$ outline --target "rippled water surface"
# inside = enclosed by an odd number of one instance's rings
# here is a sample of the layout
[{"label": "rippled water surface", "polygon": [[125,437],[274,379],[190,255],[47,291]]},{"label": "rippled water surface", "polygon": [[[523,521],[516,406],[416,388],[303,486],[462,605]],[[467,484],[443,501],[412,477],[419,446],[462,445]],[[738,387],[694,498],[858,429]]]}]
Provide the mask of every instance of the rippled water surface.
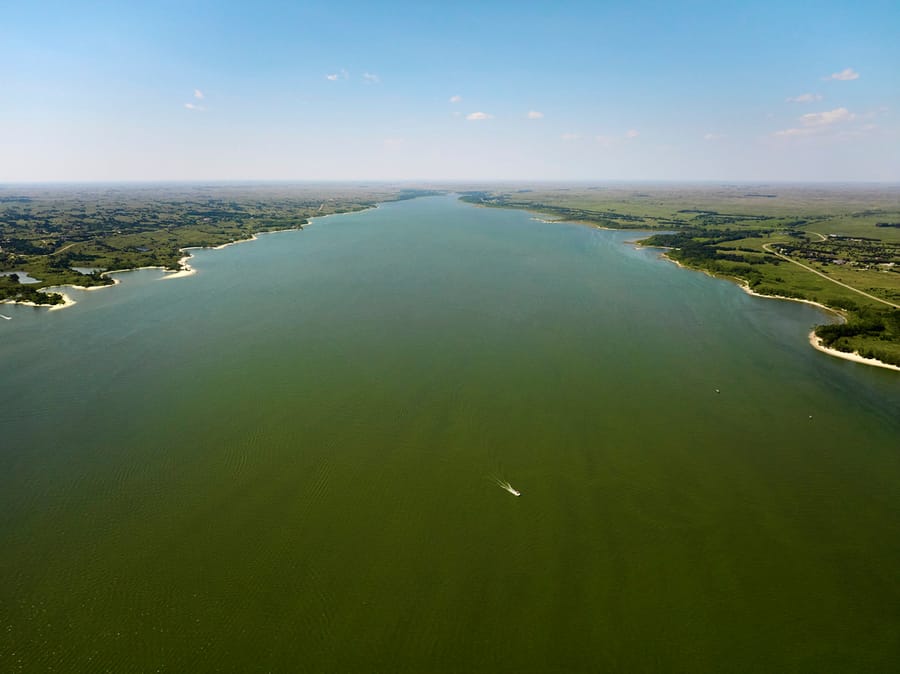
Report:
[{"label": "rippled water surface", "polygon": [[[812,307],[749,297],[732,284],[678,268],[626,243],[636,234],[538,222],[525,212],[479,209],[440,196],[387,205],[368,212],[319,220],[304,231],[265,235],[255,242],[194,254],[195,276],[162,281],[154,269],[124,274],[115,289],[73,293],[78,306],[56,312],[6,305],[0,335],[0,670],[185,671],[889,671],[900,658],[900,376],[831,358],[810,349],[805,335],[824,316]],[[521,498],[497,486],[508,480]]]}]

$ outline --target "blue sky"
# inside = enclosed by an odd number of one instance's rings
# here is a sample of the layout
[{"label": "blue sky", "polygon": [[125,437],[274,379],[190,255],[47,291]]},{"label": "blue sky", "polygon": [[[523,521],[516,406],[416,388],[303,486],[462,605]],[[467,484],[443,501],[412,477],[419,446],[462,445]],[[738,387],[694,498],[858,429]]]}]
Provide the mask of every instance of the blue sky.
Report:
[{"label": "blue sky", "polygon": [[0,2],[0,181],[285,179],[289,180],[697,180],[900,181],[900,2],[829,2],[453,2],[144,2],[11,2]]}]

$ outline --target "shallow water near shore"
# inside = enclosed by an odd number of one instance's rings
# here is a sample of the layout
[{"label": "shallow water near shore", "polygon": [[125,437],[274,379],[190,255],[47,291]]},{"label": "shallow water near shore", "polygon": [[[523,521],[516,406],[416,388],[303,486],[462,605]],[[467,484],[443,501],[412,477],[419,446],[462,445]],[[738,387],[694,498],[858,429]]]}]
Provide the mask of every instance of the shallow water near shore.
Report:
[{"label": "shallow water near shore", "polygon": [[[815,307],[748,296],[733,284],[680,268],[626,242],[636,234],[537,221],[530,213],[471,207],[446,196],[394,203],[218,250],[191,251],[195,275],[160,283],[161,270],[128,272],[109,290],[68,292],[78,305],[59,311],[4,305],[0,348],[0,671],[142,671],[890,671],[900,657],[900,375],[828,357],[808,346],[810,326],[830,319]],[[497,486],[507,480],[521,498]]]}]

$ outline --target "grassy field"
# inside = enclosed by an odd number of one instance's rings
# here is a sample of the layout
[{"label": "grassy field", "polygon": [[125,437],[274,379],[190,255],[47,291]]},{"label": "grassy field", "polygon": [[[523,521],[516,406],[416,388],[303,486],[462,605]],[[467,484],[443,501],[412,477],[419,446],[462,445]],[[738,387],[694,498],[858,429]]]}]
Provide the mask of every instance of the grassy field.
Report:
[{"label": "grassy field", "polygon": [[666,231],[647,238],[643,243],[669,248],[668,256],[687,266],[738,280],[760,294],[812,300],[838,310],[847,320],[843,328],[818,327],[817,332],[829,346],[874,357],[893,364],[900,363],[900,185],[814,185],[613,184],[607,185],[542,185],[528,188],[521,185],[467,192],[464,200],[489,207],[525,208],[546,215],[550,219],[563,219],[602,227]]}]

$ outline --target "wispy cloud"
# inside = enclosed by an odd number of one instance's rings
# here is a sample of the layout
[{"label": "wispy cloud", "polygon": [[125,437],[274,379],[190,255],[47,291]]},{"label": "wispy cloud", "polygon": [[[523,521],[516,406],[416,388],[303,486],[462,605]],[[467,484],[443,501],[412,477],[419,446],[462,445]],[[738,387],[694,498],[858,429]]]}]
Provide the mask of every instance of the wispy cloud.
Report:
[{"label": "wispy cloud", "polygon": [[402,138],[396,137],[390,137],[383,140],[383,145],[386,149],[390,149],[397,148],[403,145],[406,141]]},{"label": "wispy cloud", "polygon": [[[596,135],[592,138],[600,145],[607,148],[617,146],[632,139],[638,138],[641,134],[635,129],[628,129],[625,133],[620,135],[618,134],[615,135],[603,134]],[[573,136],[573,138],[578,136]]]},{"label": "wispy cloud", "polygon": [[878,125],[871,123],[870,123],[857,126],[843,127],[836,132],[835,137],[842,139],[852,139],[877,135],[882,133],[882,129]]},{"label": "wispy cloud", "polygon": [[567,142],[577,140],[579,137],[579,135],[575,133],[564,133],[561,137],[562,140]]},{"label": "wispy cloud", "polygon": [[477,111],[479,112],[474,112],[467,115],[465,119],[472,121],[476,121],[492,119],[493,115],[483,112]]},{"label": "wispy cloud", "polygon": [[778,137],[792,137],[807,136],[817,134],[818,130],[811,128],[795,128],[797,127],[776,131],[774,135]]},{"label": "wispy cloud", "polygon": [[196,111],[204,111],[205,109],[204,107],[193,103],[188,102],[184,104],[184,107],[189,110]]},{"label": "wispy cloud", "polygon": [[704,134],[703,139],[706,141],[713,141],[721,139],[725,137],[725,134],[712,132]]},{"label": "wispy cloud", "polygon": [[825,80],[832,80],[845,81],[856,80],[861,76],[851,68],[846,68],[839,72],[833,73],[829,76],[822,78]]},{"label": "wispy cloud", "polygon": [[835,110],[804,114],[799,119],[801,126],[777,131],[774,135],[785,137],[807,136],[825,133],[833,127],[854,120],[857,115],[842,107]]},{"label": "wispy cloud", "polygon": [[874,119],[887,114],[889,110],[888,106],[879,106],[878,108],[868,111],[857,116],[861,119],[865,119],[869,120]]},{"label": "wispy cloud", "polygon": [[785,102],[792,103],[799,103],[801,104],[822,101],[823,97],[821,94],[813,93],[805,93],[800,95],[792,97],[788,97]]},{"label": "wispy cloud", "polygon": [[449,98],[449,102],[453,104],[455,104],[459,103],[463,100],[461,95],[454,95]]},{"label": "wispy cloud", "polygon": [[196,99],[200,100],[204,99],[204,95],[202,91],[198,89],[195,89],[193,94]]},{"label": "wispy cloud", "polygon": [[368,83],[373,84],[379,84],[381,81],[379,76],[375,74],[367,72],[364,72],[362,76],[364,80]]},{"label": "wispy cloud", "polygon": [[854,114],[850,112],[845,108],[841,107],[830,111],[803,114],[800,118],[801,124],[808,127],[822,127],[841,122],[849,121],[855,118]]},{"label": "wispy cloud", "polygon": [[345,79],[345,80],[349,78],[349,74],[347,70],[341,68],[340,72],[328,74],[324,77],[330,81],[336,81],[340,79]]},{"label": "wispy cloud", "polygon": [[537,119],[541,119],[545,116],[542,112],[531,110],[526,115],[528,119],[532,119],[533,120]]}]

